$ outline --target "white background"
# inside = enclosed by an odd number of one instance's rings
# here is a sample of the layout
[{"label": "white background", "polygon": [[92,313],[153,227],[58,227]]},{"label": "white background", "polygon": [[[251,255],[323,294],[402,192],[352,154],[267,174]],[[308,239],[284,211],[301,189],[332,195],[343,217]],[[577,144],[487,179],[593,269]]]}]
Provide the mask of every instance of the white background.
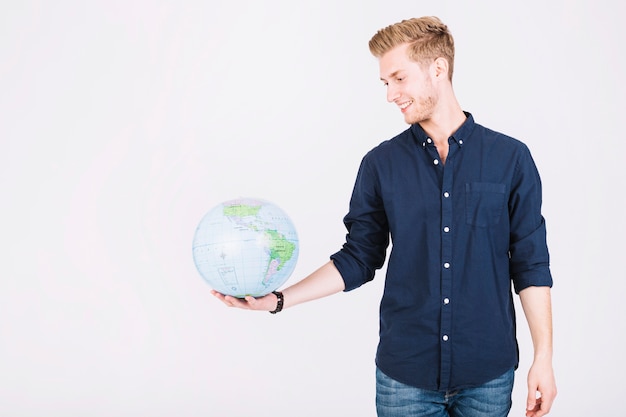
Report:
[{"label": "white background", "polygon": [[[201,215],[220,202],[241,196],[260,197],[276,203],[291,216],[300,234],[300,259],[290,284],[318,268],[344,241],[343,219],[360,159],[367,150],[406,128],[397,109],[386,102],[376,63],[366,45],[376,30],[405,18],[435,14],[451,27],[457,46],[454,86],[463,108],[473,113],[477,122],[523,140],[530,147],[544,182],[544,206],[554,279],[555,368],[560,391],[551,416],[612,415],[621,397],[626,366],[623,357],[626,228],[623,178],[626,159],[622,121],[626,103],[623,13],[620,3],[601,0],[504,2],[400,1],[161,1],[127,0],[49,2],[28,0],[3,3],[0,9],[0,276],[0,416],[374,416],[374,357],[378,331],[377,309],[385,274],[356,291],[305,304],[275,316],[228,309],[214,299],[193,265],[190,242]],[[520,309],[519,337],[522,360],[516,381],[512,416],[523,416],[526,373],[533,353],[527,327]]]}]

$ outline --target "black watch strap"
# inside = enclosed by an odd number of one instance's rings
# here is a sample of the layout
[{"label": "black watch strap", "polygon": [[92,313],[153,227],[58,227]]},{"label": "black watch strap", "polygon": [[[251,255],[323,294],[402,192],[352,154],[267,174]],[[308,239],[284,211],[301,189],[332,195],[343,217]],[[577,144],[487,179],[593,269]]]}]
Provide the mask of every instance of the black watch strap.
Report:
[{"label": "black watch strap", "polygon": [[284,297],[281,291],[273,291],[272,292],[277,298],[277,304],[275,310],[269,312],[272,314],[275,314],[281,311],[282,311],[284,302]]}]

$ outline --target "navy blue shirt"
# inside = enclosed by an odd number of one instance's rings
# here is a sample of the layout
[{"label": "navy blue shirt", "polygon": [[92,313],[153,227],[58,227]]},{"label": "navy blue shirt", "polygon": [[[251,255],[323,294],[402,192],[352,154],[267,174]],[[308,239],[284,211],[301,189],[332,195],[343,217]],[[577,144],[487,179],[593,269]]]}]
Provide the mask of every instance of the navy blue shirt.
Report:
[{"label": "navy blue shirt", "polygon": [[402,383],[429,390],[452,390],[480,385],[517,366],[518,356],[512,288],[518,292],[529,286],[552,286],[544,220],[541,211],[542,194],[540,177],[528,148],[522,142],[475,123],[471,114],[466,113],[466,122],[448,139],[449,152],[444,165],[432,141],[418,124],[372,149],[362,160],[344,223],[348,231],[342,250],[330,256],[345,282],[347,292],[373,279],[376,270],[383,266],[390,241],[391,247],[380,311],[380,338],[375,362],[382,372]]}]

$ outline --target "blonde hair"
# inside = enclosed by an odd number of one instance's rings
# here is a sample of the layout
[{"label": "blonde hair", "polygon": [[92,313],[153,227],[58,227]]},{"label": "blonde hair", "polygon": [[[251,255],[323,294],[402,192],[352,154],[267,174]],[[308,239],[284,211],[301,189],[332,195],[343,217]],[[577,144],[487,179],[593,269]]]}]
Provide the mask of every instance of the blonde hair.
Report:
[{"label": "blonde hair", "polygon": [[409,58],[419,63],[429,63],[440,57],[447,59],[449,69],[448,78],[452,80],[454,61],[454,40],[446,25],[439,18],[432,16],[427,16],[418,18],[413,18],[396,23],[380,30],[369,40],[369,49],[374,56],[379,58],[392,49],[402,44],[409,43]]}]

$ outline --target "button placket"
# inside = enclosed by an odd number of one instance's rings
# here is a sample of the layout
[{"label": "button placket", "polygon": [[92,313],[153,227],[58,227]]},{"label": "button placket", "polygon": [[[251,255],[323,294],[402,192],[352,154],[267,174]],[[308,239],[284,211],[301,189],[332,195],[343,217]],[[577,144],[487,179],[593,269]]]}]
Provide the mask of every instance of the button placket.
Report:
[{"label": "button placket", "polygon": [[453,216],[453,206],[452,191],[454,167],[454,150],[448,154],[447,162],[442,169],[443,173],[442,177],[441,202],[441,226],[440,230],[441,242],[441,314],[440,336],[441,362],[440,368],[441,372],[441,386],[448,386],[451,372],[450,366],[452,353],[450,341],[452,328],[452,306],[450,301],[453,277],[452,259],[452,240],[453,234],[450,233]]}]

